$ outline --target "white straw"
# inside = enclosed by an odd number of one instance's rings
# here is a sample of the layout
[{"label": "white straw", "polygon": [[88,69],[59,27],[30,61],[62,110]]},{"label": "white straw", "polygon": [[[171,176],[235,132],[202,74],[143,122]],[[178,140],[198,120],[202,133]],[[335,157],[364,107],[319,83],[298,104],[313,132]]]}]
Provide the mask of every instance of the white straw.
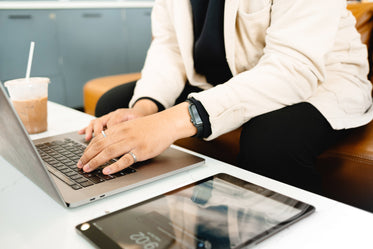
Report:
[{"label": "white straw", "polygon": [[28,62],[27,67],[26,75],[26,79],[29,79],[30,78],[30,74],[32,62],[33,57],[34,49],[35,42],[32,41],[30,47]]}]

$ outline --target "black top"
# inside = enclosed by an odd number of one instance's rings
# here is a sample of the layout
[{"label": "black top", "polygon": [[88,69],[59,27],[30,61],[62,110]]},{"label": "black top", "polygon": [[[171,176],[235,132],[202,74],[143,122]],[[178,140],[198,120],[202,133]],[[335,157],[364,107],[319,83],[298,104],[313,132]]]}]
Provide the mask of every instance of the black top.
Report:
[{"label": "black top", "polygon": [[[224,8],[225,0],[191,0],[193,19],[194,45],[193,49],[194,65],[196,72],[205,76],[208,83],[209,83],[215,86],[229,80],[232,76],[226,58],[224,39]],[[211,133],[211,125],[209,120],[209,116],[207,112],[200,101],[193,98],[191,100],[196,106],[199,114],[203,122],[203,131],[201,137],[208,137]]]},{"label": "black top", "polygon": [[205,76],[207,80],[207,82],[213,85],[217,85],[228,81],[232,76],[232,74],[227,63],[224,42],[224,8],[225,0],[191,0],[193,19],[194,45],[193,53],[194,59],[194,65],[196,72]]},{"label": "black top", "polygon": [[[206,77],[207,82],[215,86],[229,80],[233,76],[229,68],[226,58],[224,39],[224,8],[225,0],[191,0],[193,19],[194,45],[193,49],[194,65],[196,72]],[[193,98],[188,99],[195,104],[198,112],[203,122],[203,130],[201,137],[205,138],[211,135],[211,126],[208,114],[201,102]],[[164,108],[159,102],[146,96],[145,98],[150,99],[156,103],[159,111],[163,110]]]}]

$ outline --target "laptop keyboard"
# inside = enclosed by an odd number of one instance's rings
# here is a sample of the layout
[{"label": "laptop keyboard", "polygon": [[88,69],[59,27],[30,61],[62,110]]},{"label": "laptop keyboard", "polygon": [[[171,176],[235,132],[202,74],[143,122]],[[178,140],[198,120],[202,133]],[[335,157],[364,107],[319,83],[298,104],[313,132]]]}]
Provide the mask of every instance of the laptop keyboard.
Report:
[{"label": "laptop keyboard", "polygon": [[136,172],[136,170],[130,167],[111,175],[104,175],[101,170],[104,167],[114,162],[114,160],[109,161],[94,171],[87,173],[80,169],[76,166],[86,147],[70,139],[66,138],[66,139],[35,145],[42,159],[47,163],[46,165],[49,171],[67,184],[75,190],[81,189],[89,186],[111,180],[115,178],[130,174]]}]

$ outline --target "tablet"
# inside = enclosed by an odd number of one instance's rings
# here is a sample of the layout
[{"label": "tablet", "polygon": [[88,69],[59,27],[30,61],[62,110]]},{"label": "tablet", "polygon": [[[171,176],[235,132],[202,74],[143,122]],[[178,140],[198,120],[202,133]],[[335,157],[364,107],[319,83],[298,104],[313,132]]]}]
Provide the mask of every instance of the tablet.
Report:
[{"label": "tablet", "polygon": [[140,203],[83,223],[76,226],[76,230],[95,246],[99,248],[162,249],[190,248],[209,249],[245,248],[256,244],[270,236],[314,212],[315,208],[310,205],[262,187],[226,174],[218,174]]}]

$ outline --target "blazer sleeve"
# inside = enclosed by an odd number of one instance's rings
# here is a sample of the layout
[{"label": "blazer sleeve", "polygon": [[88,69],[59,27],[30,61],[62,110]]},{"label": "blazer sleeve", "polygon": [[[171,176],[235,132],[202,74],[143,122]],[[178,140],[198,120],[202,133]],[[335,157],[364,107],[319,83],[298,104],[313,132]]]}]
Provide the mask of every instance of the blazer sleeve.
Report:
[{"label": "blazer sleeve", "polygon": [[165,0],[157,0],[154,4],[151,17],[152,25],[152,41],[146,57],[145,63],[141,73],[141,78],[137,83],[135,88],[134,95],[130,102],[130,106],[134,106],[135,101],[142,97],[149,97],[156,100],[166,108],[171,107],[184,88],[186,80],[185,66],[182,59],[173,24],[173,21],[169,11],[172,6]]},{"label": "blazer sleeve", "polygon": [[208,140],[239,127],[253,117],[299,102],[305,101],[314,94],[319,84],[325,80],[326,71],[325,62],[326,55],[333,47],[341,16],[346,8],[346,0],[315,0],[311,1],[303,0],[273,0],[270,17],[270,25],[266,32],[265,43],[262,56],[256,66],[235,76],[225,83],[199,93],[192,94],[192,96],[201,102],[209,114],[210,118],[212,133]]}]

